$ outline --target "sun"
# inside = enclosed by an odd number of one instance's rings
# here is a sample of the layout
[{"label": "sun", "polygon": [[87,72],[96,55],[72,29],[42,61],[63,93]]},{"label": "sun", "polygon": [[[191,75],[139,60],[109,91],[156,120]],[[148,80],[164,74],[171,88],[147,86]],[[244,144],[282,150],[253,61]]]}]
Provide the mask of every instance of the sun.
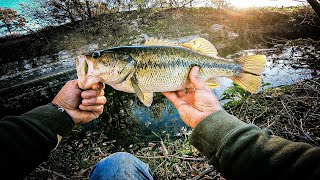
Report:
[{"label": "sun", "polygon": [[250,0],[230,0],[231,5],[236,7],[239,8],[243,8],[252,7],[256,6],[257,2],[258,1]]}]

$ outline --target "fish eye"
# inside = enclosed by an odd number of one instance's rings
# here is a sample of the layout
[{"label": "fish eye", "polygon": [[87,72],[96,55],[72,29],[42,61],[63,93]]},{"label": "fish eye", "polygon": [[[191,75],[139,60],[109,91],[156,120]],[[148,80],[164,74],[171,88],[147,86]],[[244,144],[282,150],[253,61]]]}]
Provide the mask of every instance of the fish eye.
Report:
[{"label": "fish eye", "polygon": [[102,57],[100,56],[102,55],[101,51],[97,51],[93,53],[92,56],[94,58]]}]

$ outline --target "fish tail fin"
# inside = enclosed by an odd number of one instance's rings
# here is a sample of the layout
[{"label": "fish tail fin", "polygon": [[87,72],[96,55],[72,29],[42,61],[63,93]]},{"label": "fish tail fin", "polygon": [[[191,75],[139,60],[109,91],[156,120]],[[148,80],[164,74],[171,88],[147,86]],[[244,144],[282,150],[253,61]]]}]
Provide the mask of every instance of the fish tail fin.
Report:
[{"label": "fish tail fin", "polygon": [[242,71],[239,76],[236,76],[230,77],[230,79],[251,93],[257,93],[262,81],[260,75],[264,69],[266,64],[266,56],[262,55],[255,55],[253,56],[249,56],[236,60],[241,66]]},{"label": "fish tail fin", "polygon": [[263,70],[264,70],[266,63],[266,56],[264,55],[252,55],[254,56],[249,56],[241,58],[235,61],[241,65],[241,67],[242,71],[250,73],[256,75],[260,75]]}]

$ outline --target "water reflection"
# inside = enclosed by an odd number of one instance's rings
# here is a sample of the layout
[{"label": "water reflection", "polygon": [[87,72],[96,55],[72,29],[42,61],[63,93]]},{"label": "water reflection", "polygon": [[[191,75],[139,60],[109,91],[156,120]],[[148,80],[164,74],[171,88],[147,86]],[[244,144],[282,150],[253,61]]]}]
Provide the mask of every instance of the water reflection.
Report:
[{"label": "water reflection", "polygon": [[154,101],[152,106],[149,108],[145,107],[137,98],[132,108],[132,116],[145,125],[145,127],[149,129],[157,132],[160,133],[168,132],[176,134],[184,125],[179,116],[178,113],[173,105],[160,93],[156,93],[154,97]]},{"label": "water reflection", "polygon": [[[153,136],[154,133],[160,135],[158,136],[163,136],[167,133],[173,134],[177,134],[184,125],[180,119],[178,113],[172,104],[160,93],[155,93],[153,103],[151,107],[147,107],[141,103],[135,94],[121,92],[114,90],[111,86],[106,86],[106,90],[107,104],[105,107],[105,112],[101,116],[102,120],[110,124],[116,128],[126,128],[127,125],[131,126],[133,124],[140,127],[140,129],[131,130],[136,135],[137,131],[141,131],[145,132],[144,137],[146,140],[146,136]],[[127,137],[122,137],[122,140],[126,138],[131,138],[131,136]]]}]

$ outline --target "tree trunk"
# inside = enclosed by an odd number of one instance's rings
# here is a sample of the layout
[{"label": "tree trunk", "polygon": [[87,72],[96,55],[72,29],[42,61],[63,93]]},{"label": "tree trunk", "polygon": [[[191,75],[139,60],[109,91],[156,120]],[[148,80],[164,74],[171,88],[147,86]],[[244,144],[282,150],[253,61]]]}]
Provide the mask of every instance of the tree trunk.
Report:
[{"label": "tree trunk", "polygon": [[92,15],[89,2],[88,0],[84,1],[86,2],[86,6],[89,19],[92,19]]},{"label": "tree trunk", "polygon": [[2,21],[9,32],[11,34],[12,34],[10,24],[6,22],[6,18],[2,20]]},{"label": "tree trunk", "polygon": [[5,24],[7,29],[8,30],[10,34],[12,34],[10,25],[9,24]]},{"label": "tree trunk", "polygon": [[308,2],[314,10],[320,19],[320,3],[316,0],[307,0]]}]

